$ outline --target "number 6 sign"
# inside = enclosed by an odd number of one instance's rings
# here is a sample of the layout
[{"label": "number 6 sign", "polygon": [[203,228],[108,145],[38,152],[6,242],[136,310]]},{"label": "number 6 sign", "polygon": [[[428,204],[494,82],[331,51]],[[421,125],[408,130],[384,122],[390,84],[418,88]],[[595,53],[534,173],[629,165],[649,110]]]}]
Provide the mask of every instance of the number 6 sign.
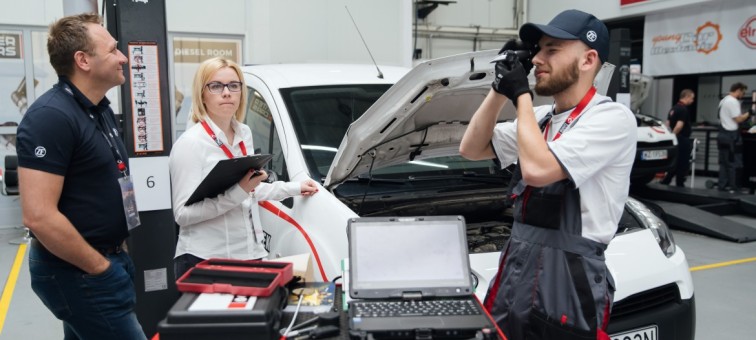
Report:
[{"label": "number 6 sign", "polygon": [[171,209],[170,177],[168,166],[169,159],[166,155],[159,157],[134,157],[129,159],[129,163],[130,173],[133,180],[137,206],[139,211],[149,211]]}]

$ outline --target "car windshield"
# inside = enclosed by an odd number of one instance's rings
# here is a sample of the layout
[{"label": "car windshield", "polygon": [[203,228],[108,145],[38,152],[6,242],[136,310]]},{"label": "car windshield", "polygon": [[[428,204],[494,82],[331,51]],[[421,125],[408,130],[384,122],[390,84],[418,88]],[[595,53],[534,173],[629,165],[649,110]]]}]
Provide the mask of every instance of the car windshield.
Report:
[{"label": "car windshield", "polygon": [[[289,112],[309,170],[314,178],[324,179],[327,174],[341,142],[350,124],[357,120],[391,85],[370,85],[350,84],[348,85],[304,87],[281,89],[281,94]],[[436,179],[447,176],[461,176],[472,177],[502,173],[492,161],[469,161],[457,155],[412,161],[371,171],[370,175],[373,180],[380,179],[410,181],[429,179]]]}]

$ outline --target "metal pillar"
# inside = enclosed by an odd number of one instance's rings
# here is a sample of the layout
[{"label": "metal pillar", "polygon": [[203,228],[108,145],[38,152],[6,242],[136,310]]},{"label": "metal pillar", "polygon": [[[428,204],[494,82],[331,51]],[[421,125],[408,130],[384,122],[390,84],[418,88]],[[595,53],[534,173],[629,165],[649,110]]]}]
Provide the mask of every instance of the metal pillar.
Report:
[{"label": "metal pillar", "polygon": [[171,205],[167,161],[172,145],[172,119],[169,90],[172,86],[169,79],[168,65],[165,0],[136,1],[126,0],[105,0],[104,7],[107,28],[119,43],[118,48],[130,59],[125,68],[126,81],[121,87],[121,121],[122,133],[130,160],[130,166],[140,215],[141,225],[131,231],[127,244],[136,269],[134,281],[137,295],[136,314],[148,339],[156,333],[158,321],[162,320],[179,295],[175,287],[173,264],[176,241],[176,232]]}]

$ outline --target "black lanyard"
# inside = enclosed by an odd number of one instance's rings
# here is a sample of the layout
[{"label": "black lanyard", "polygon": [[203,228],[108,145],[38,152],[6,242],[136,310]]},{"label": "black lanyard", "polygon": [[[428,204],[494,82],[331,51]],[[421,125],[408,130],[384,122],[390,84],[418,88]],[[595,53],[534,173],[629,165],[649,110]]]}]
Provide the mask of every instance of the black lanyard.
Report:
[{"label": "black lanyard", "polygon": [[97,119],[93,118],[93,115],[90,110],[90,115],[96,123],[97,128],[98,128],[107,141],[116,162],[117,167],[119,171],[122,175],[124,177],[128,176],[128,171],[127,167],[123,161],[123,157],[117,147],[117,141],[113,135],[112,131],[116,128],[111,128],[106,119],[103,113],[105,112],[97,114],[98,118]]},{"label": "black lanyard", "polygon": [[64,90],[75,99],[82,109],[84,109],[86,114],[94,121],[97,128],[101,133],[107,142],[113,155],[117,168],[123,177],[128,177],[128,170],[121,154],[117,147],[118,143],[112,132],[116,129],[111,127],[105,116],[106,109],[102,112],[97,112],[91,107],[87,107],[87,104],[75,95],[69,84],[63,82]]}]

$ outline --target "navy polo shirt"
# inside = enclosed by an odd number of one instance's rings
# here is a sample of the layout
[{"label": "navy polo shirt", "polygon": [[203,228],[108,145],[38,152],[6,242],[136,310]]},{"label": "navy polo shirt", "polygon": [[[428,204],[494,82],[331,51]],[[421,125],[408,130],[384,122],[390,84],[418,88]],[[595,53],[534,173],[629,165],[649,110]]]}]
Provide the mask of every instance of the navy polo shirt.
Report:
[{"label": "navy polo shirt", "polygon": [[127,154],[122,140],[115,131],[115,118],[108,99],[104,97],[96,106],[87,98],[65,77],[61,76],[58,84],[38,98],[29,108],[18,127],[17,134],[17,150],[19,166],[64,176],[64,181],[58,207],[90,245],[97,248],[109,247],[120,244],[129,235],[118,180],[122,176],[118,169],[115,156],[106,137],[98,126],[98,122],[106,130],[114,131],[112,140],[119,150],[124,162],[128,165]]}]

